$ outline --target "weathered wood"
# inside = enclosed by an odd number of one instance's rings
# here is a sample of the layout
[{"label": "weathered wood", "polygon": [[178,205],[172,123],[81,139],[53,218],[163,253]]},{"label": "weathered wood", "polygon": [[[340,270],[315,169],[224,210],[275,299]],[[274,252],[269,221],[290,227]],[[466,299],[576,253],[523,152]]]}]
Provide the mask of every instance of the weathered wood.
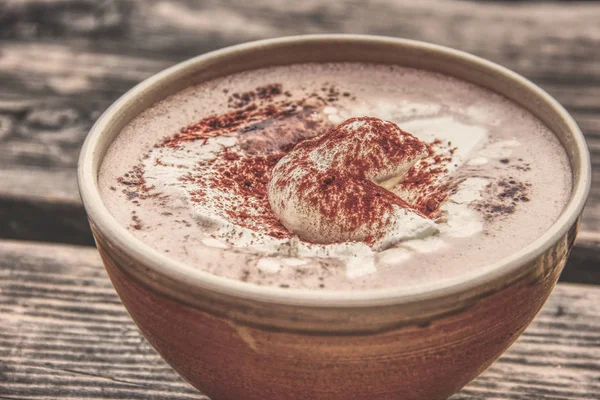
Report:
[{"label": "weathered wood", "polygon": [[[447,45],[485,57],[520,72],[546,89],[571,111],[586,134],[594,163],[593,187],[582,224],[583,232],[598,233],[600,225],[600,98],[597,94],[600,86],[600,5],[588,3],[529,2],[517,5],[501,2],[432,1],[404,2],[381,0],[367,8],[357,0],[330,2],[319,0],[292,3],[282,0],[264,0],[249,2],[238,0],[197,2],[189,0],[104,1],[100,3],[94,0],[22,0],[0,3],[0,181],[0,237],[57,241],[82,244],[92,243],[76,188],[75,169],[79,148],[87,132],[100,113],[121,94],[141,80],[173,63],[210,50],[249,40],[301,33],[344,32],[379,34],[419,39]],[[573,260],[589,260],[588,247],[575,249]],[[593,267],[593,261],[575,265],[578,270]]]},{"label": "weathered wood", "polygon": [[[281,0],[240,1],[97,0],[22,0],[0,3],[0,237],[58,241],[87,244],[92,242],[76,187],[75,168],[79,147],[92,123],[109,104],[133,85],[167,66],[200,53],[248,40],[302,33],[341,32],[380,34],[425,40],[465,50],[500,63],[535,81],[566,106],[586,133],[594,165],[592,193],[582,222],[582,234],[561,279],[576,282],[600,282],[600,99],[600,5],[588,3],[529,2],[517,5],[505,3],[427,0],[413,3],[382,0],[366,7],[358,0],[289,2]],[[149,347],[125,312],[102,269],[94,249],[34,244],[0,241],[0,399],[79,398],[204,399],[181,380]],[[600,289],[587,286],[561,284],[525,335],[495,365],[452,399],[589,399],[600,394]]]},{"label": "weathered wood", "polygon": [[[204,398],[185,383],[166,365],[141,336],[116,295],[102,267],[96,250],[74,246],[37,244],[13,241],[0,241],[0,399],[86,398],[91,399],[200,399]],[[457,400],[490,399],[589,399],[600,393],[600,287],[560,284],[542,312],[513,347],[485,373],[451,399]]]}]

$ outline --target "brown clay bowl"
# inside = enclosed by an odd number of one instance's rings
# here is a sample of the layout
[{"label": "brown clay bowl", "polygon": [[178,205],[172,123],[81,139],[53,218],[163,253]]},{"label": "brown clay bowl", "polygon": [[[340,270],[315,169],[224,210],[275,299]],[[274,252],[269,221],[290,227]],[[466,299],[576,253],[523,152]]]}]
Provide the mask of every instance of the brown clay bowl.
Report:
[{"label": "brown clay bowl", "polygon": [[[498,65],[452,49],[409,40],[353,35],[319,35],[276,39],[245,44],[199,56],[168,69],[142,82],[112,105],[93,127],[82,150],[79,167],[79,186],[99,250],[116,291],[147,340],[183,378],[215,400],[346,400],[350,398],[419,400],[447,398],[481,373],[515,341],[536,315],[552,291],[572,247],[590,184],[590,160],[584,139],[574,120],[554,99],[526,79]],[[190,85],[232,73],[273,65],[331,61],[351,61],[395,64],[441,72],[492,89],[518,103],[549,125],[567,150],[572,167],[574,185],[569,203],[552,227],[539,238],[506,259],[450,281],[436,282],[409,288],[343,292],[267,288],[211,275],[198,268],[180,263],[135,239],[106,209],[98,192],[97,173],[105,152],[125,124],[150,105]]]}]

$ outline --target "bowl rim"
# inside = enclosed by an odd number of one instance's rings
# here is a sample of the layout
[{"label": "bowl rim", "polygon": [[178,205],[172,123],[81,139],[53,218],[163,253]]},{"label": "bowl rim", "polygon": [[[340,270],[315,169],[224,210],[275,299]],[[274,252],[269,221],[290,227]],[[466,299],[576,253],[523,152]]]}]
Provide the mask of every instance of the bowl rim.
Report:
[{"label": "bowl rim", "polygon": [[[232,46],[197,56],[168,68],[146,79],[124,94],[104,112],[90,130],[81,149],[78,165],[78,179],[80,194],[89,219],[100,234],[109,239],[112,245],[139,262],[151,272],[155,280],[167,279],[185,287],[187,293],[199,293],[206,290],[238,298],[270,303],[311,307],[360,307],[378,305],[406,304],[449,296],[487,286],[501,278],[516,273],[520,267],[534,260],[567,233],[582,213],[591,185],[591,167],[589,153],[584,136],[574,120],[558,102],[542,89],[520,75],[504,67],[474,55],[447,47],[419,41],[381,36],[345,34],[319,34],[284,37],[255,41]],[[167,78],[185,69],[231,55],[242,50],[250,50],[285,44],[313,43],[322,41],[340,43],[386,43],[406,48],[424,49],[448,55],[467,63],[498,73],[520,85],[551,107],[553,112],[565,123],[573,140],[572,158],[580,161],[581,170],[574,177],[571,197],[560,215],[546,232],[516,253],[476,270],[445,280],[398,288],[369,289],[352,291],[298,289],[261,286],[215,275],[173,259],[136,238],[111,215],[101,198],[97,181],[100,164],[99,142],[105,131],[109,130],[115,116],[124,107]]]}]

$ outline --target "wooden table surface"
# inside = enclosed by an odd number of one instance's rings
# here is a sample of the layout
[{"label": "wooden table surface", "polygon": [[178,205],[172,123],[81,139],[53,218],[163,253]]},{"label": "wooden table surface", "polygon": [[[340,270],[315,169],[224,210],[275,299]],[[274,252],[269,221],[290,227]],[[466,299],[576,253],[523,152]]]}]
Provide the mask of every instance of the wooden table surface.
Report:
[{"label": "wooden table surface", "polygon": [[523,336],[495,365],[451,399],[600,399],[600,2],[508,1],[437,1],[401,2],[392,0],[364,1],[194,0],[21,0],[0,2],[0,399],[52,399],[75,398],[112,399],[199,399],[204,398],[181,380],[153,351],[135,328],[112,288],[97,256],[77,191],[75,167],[80,146],[93,122],[107,106],[136,83],[168,66],[203,52],[250,40],[294,34],[334,32],[378,34],[424,40],[461,49],[495,61],[526,76],[559,100],[576,119],[587,138],[593,162],[593,182],[579,237],[563,276],[547,305]]}]

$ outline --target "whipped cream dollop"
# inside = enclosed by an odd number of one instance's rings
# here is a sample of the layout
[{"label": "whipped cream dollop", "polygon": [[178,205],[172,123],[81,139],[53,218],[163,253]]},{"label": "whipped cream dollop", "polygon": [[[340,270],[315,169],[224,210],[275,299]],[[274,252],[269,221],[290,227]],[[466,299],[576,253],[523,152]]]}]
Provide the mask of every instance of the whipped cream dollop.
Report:
[{"label": "whipped cream dollop", "polygon": [[285,227],[302,239],[313,243],[366,242],[376,251],[390,247],[401,241],[428,236],[437,232],[435,223],[410,207],[405,201],[388,190],[401,180],[417,162],[429,155],[426,145],[394,123],[371,117],[349,118],[327,133],[300,143],[275,165],[268,187],[269,203],[274,213]]}]

